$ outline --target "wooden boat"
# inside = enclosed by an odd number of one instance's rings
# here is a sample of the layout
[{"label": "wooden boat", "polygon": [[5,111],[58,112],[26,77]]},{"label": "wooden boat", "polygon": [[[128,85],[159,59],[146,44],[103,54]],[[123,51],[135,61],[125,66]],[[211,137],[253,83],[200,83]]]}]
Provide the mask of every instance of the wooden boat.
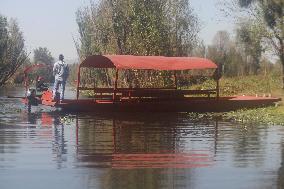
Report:
[{"label": "wooden boat", "polygon": [[[111,55],[101,56],[103,55],[94,55],[86,58],[79,66],[77,80],[76,94],[76,99],[66,99],[62,101],[52,101],[52,91],[45,91],[42,95],[40,101],[43,105],[57,107],[62,109],[62,111],[73,111],[80,112],[82,111],[130,112],[136,111],[141,112],[217,112],[230,111],[243,108],[252,108],[268,106],[273,104],[281,100],[280,98],[244,96],[224,97],[219,97],[219,77],[217,65],[210,60],[204,58],[190,57],[174,57],[152,56]],[[174,75],[175,83],[175,87],[169,88],[118,88],[118,78],[120,71],[125,69],[136,70],[164,70],[168,71],[187,70],[201,70],[210,69],[215,70],[216,88],[204,90],[188,90],[178,89],[176,73]],[[110,88],[87,87],[81,86],[81,68],[110,68],[115,69],[115,75],[114,86]],[[93,98],[84,99],[80,98],[80,91],[91,90],[94,94]]]}]

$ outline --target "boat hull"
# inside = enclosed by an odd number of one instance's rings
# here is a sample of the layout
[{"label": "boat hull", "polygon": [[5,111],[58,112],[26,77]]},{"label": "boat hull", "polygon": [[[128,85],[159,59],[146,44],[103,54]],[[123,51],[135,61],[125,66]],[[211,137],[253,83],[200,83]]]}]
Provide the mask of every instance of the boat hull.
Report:
[{"label": "boat hull", "polygon": [[250,108],[255,108],[268,106],[275,105],[275,103],[281,100],[280,98],[260,97],[244,96],[239,96],[235,97],[221,97],[218,99],[214,98],[200,97],[196,97],[188,98],[181,100],[162,100],[157,101],[149,99],[140,100],[118,101],[116,102],[104,100],[83,99],[75,100],[65,100],[60,103],[41,102],[44,105],[54,106],[59,108],[63,111],[80,112],[222,112],[231,111],[239,109]]}]

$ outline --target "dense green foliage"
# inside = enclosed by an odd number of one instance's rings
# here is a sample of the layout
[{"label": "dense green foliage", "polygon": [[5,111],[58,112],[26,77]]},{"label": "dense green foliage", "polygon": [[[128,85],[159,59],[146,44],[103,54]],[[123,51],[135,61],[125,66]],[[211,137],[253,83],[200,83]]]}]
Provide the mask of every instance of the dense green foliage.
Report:
[{"label": "dense green foliage", "polygon": [[158,0],[149,1],[139,0],[100,0],[97,5],[92,2],[90,6],[77,11],[77,21],[79,29],[80,39],[78,49],[80,57],[85,57],[91,54],[120,54],[143,55],[186,56],[190,54],[197,40],[196,35],[199,30],[197,18],[193,13],[187,0],[180,0],[174,1],[168,0],[164,1]]},{"label": "dense green foliage", "polygon": [[[220,95],[223,96],[244,95],[251,95],[255,96],[256,95],[260,96],[272,94],[273,95],[280,95],[275,93],[278,92],[279,86],[281,82],[280,77],[277,75],[250,75],[252,76],[232,77],[233,78],[227,77],[223,77],[220,81]],[[190,86],[191,88],[198,89],[206,89],[215,88],[216,84],[214,81],[209,79],[200,84]]]},{"label": "dense green foliage", "polygon": [[[158,0],[149,1],[139,0],[100,0],[97,5],[92,2],[90,6],[77,11],[77,21],[79,29],[80,39],[77,43],[77,48],[79,55],[82,59],[87,56],[93,54],[119,54],[142,55],[184,56],[190,56],[194,47],[197,43],[197,34],[199,30],[198,20],[190,6],[188,0],[180,0],[174,1],[168,0],[164,1]],[[156,79],[161,74],[165,77],[164,83],[169,84],[167,82],[171,76],[166,72],[159,73],[155,72],[149,73],[145,75],[135,70],[124,72],[122,80],[129,83],[130,86],[136,86],[146,78]],[[113,74],[110,70],[97,70],[89,74],[95,76],[97,81],[102,81],[101,85],[111,86]]]},{"label": "dense green foliage", "polygon": [[247,54],[248,56],[246,57],[250,58],[251,65],[253,74],[257,74],[259,69],[260,69],[260,62],[264,49],[262,46],[262,39],[265,33],[263,27],[257,25],[252,21],[245,21],[240,24],[238,29],[237,32],[237,41],[239,41],[240,45]]},{"label": "dense green foliage", "polygon": [[27,59],[27,55],[24,46],[24,39],[22,33],[19,28],[18,25],[15,20],[10,20],[12,21],[8,22],[6,17],[0,15],[0,74],[0,86],[4,85],[8,80],[10,78],[11,78],[16,71]]}]

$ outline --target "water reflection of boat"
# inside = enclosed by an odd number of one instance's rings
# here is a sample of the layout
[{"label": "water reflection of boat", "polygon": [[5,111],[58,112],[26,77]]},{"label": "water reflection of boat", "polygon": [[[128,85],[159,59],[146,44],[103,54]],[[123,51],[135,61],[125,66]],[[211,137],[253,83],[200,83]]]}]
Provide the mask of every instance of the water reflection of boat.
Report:
[{"label": "water reflection of boat", "polygon": [[[194,138],[198,133],[187,126],[181,127],[167,127],[167,119],[164,118],[165,115],[160,115],[161,117],[147,120],[132,120],[119,118],[91,121],[93,119],[80,120],[76,119],[76,131],[77,153],[77,157],[80,162],[86,162],[82,164],[88,167],[123,169],[150,169],[154,168],[167,169],[181,169],[201,167],[207,167],[212,165],[215,151],[215,145],[214,141],[204,143],[204,146],[200,145],[200,141],[193,142],[190,137]],[[209,130],[208,133],[203,131],[202,135],[207,135],[215,138],[216,135]],[[210,128],[215,130],[216,125],[210,123],[205,126]],[[154,120],[160,120],[159,125],[155,126]],[[88,123],[88,127],[82,126]],[[160,121],[162,117],[164,121]]]},{"label": "water reflection of boat", "polygon": [[[251,108],[271,105],[281,99],[277,98],[244,96],[226,97],[219,97],[219,83],[220,75],[216,65],[208,59],[192,57],[173,57],[151,56],[140,56],[118,55],[105,56],[98,55],[87,57],[79,66],[77,85],[77,99],[67,99],[60,102],[53,101],[51,91],[44,92],[41,99],[43,105],[59,107],[66,111],[111,111],[120,112],[124,111],[129,112],[137,111],[152,112],[213,112],[228,111],[243,108]],[[119,74],[124,70],[144,70],[167,71],[173,75],[175,87],[167,88],[119,88],[118,85]],[[176,71],[191,70],[209,70],[214,72],[213,76],[216,81],[216,88],[203,90],[188,90],[178,89],[178,81]],[[87,87],[81,85],[81,70],[83,68],[111,69],[115,69],[115,78],[113,87],[109,88]],[[91,91],[94,95],[92,99],[79,99],[80,91]]]}]

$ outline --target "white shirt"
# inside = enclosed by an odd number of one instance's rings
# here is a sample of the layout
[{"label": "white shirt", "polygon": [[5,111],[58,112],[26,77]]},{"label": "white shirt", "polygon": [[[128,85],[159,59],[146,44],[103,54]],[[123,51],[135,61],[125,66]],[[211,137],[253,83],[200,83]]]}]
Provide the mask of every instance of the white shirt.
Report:
[{"label": "white shirt", "polygon": [[62,81],[66,81],[69,74],[69,68],[67,64],[63,61],[60,60],[56,62],[55,63],[53,67],[53,75],[55,76],[55,80]]}]

